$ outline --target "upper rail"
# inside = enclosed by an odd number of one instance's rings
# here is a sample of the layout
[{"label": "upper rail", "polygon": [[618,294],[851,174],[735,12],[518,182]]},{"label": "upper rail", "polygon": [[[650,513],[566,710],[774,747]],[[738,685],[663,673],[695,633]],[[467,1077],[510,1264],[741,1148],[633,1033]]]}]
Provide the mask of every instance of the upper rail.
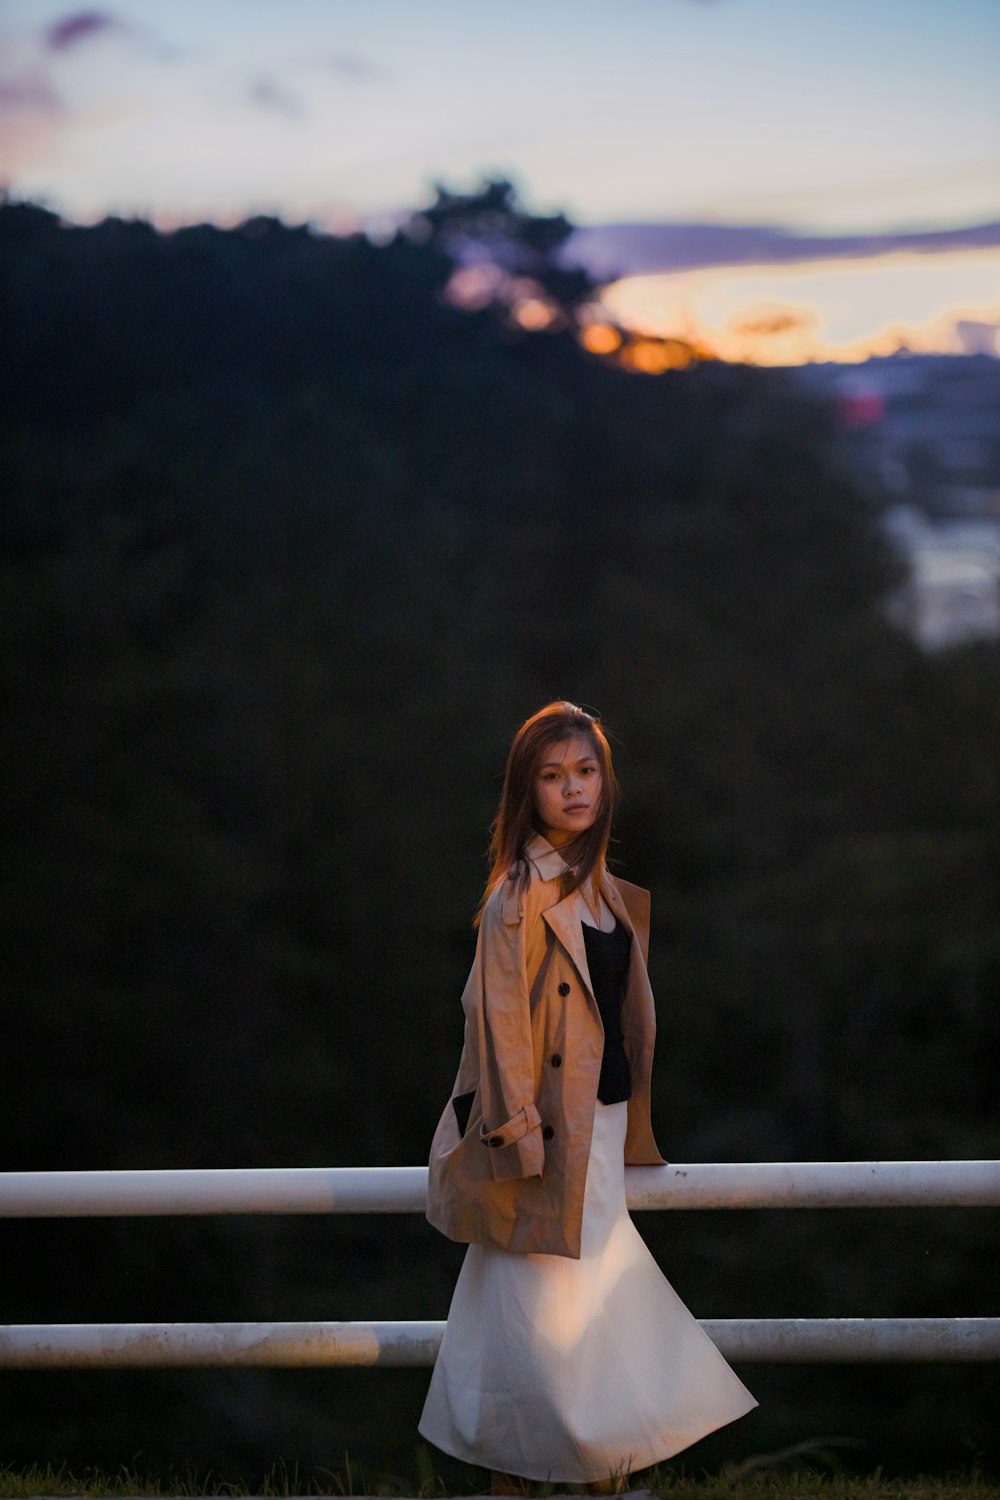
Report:
[{"label": "upper rail", "polygon": [[[0,1369],[66,1369],[186,1367],[425,1366],[433,1365],[445,1325],[439,1322],[322,1322],[0,1326]],[[846,1319],[757,1319],[703,1320],[701,1326],[728,1360],[771,1363],[982,1362],[1000,1360],[1000,1319],[978,1318]]]},{"label": "upper rail", "polygon": [[[426,1207],[427,1169],[423,1167],[278,1168],[0,1173],[0,1217],[63,1217],[226,1214],[419,1213]],[[676,1164],[626,1168],[627,1201],[631,1210],[892,1207],[980,1207],[1000,1205],[1000,1160],[970,1161],[817,1162]]]}]

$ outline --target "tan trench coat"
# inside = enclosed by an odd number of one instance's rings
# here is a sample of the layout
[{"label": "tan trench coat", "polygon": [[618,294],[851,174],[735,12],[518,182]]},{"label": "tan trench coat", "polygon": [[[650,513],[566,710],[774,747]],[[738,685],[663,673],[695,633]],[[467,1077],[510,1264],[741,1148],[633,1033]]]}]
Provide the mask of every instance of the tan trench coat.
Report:
[{"label": "tan trench coat", "polygon": [[[563,899],[559,880],[567,868],[560,854],[539,834],[526,847],[532,877],[523,894],[508,880],[493,891],[484,909],[474,961],[462,999],[465,1016],[464,1047],[454,1090],[437,1127],[431,1146],[427,1214],[430,1223],[453,1240],[497,1246],[509,1251],[550,1253],[579,1258],[584,1192],[603,1049],[603,1027],[590,979],[580,918],[584,900],[579,890]],[[616,917],[633,935],[629,974],[622,1009],[622,1030],[632,1080],[624,1161],[630,1164],[664,1164],[651,1132],[650,1079],[655,1033],[654,1004],[647,973],[649,893],[603,872],[601,890]],[[459,1118],[463,1103],[469,1114],[463,1135]]]}]

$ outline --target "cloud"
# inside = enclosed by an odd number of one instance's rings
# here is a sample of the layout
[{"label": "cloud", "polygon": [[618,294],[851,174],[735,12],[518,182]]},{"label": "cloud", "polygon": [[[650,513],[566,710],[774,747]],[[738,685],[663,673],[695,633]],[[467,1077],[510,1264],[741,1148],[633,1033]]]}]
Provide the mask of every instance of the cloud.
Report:
[{"label": "cloud", "polygon": [[129,29],[124,23],[106,11],[89,10],[73,12],[50,24],[44,32],[43,43],[46,51],[59,53],[68,51],[99,36],[118,33]]},{"label": "cloud", "polygon": [[[332,75],[345,84],[365,84],[388,77],[388,72],[378,64],[359,54],[341,51],[298,60],[290,59],[286,67],[300,80],[304,75],[321,73],[327,76]],[[251,105],[266,111],[272,111],[294,119],[304,118],[310,112],[305,96],[271,73],[262,71],[255,78],[243,96]]]},{"label": "cloud", "polygon": [[0,155],[4,164],[2,178],[9,187],[16,172],[46,161],[64,126],[66,113],[64,103],[43,68],[34,63],[23,62],[0,77]]},{"label": "cloud", "polygon": [[39,40],[44,53],[65,55],[94,40],[106,38],[123,38],[143,52],[161,61],[175,61],[185,56],[185,50],[163,42],[147,26],[123,19],[107,11],[90,10],[69,13],[45,28]]},{"label": "cloud", "polygon": [[394,76],[391,70],[373,59],[358,53],[344,50],[305,55],[301,54],[289,58],[289,65],[297,74],[322,75],[328,80],[331,76],[346,85],[364,85],[387,80]]},{"label": "cloud", "polygon": [[1000,246],[1000,222],[957,229],[902,233],[839,235],[801,234],[769,225],[672,222],[640,224],[613,224],[576,227],[562,249],[562,258],[566,264],[581,263],[597,278],[609,280],[628,275],[714,266],[805,261],[819,258],[858,259],[895,250],[939,251]]},{"label": "cloud", "polygon": [[59,113],[61,102],[50,80],[39,67],[27,67],[17,74],[0,78],[0,114],[10,114],[26,112]]},{"label": "cloud", "polygon": [[[69,131],[78,123],[107,110],[107,102],[93,76],[91,42],[124,42],[129,49],[160,56],[155,42],[143,29],[102,8],[65,12],[43,26],[17,26],[0,32],[0,155],[3,161],[3,176],[10,185],[20,174],[56,159]],[[95,50],[98,57],[103,49],[100,44]]]},{"label": "cloud", "polygon": [[386,77],[386,71],[378,64],[360,55],[347,52],[338,52],[327,56],[323,61],[327,70],[345,79],[356,81],[366,81]]},{"label": "cloud", "polygon": [[248,97],[251,104],[262,109],[274,111],[292,118],[301,118],[307,113],[302,99],[283,86],[270,75],[260,74],[248,89]]}]

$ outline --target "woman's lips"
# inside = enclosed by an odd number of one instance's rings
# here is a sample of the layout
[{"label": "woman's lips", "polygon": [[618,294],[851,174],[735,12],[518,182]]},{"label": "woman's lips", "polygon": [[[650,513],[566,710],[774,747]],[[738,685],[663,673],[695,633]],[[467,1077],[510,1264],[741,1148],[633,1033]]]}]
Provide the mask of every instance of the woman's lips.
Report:
[{"label": "woman's lips", "polygon": [[589,810],[589,805],[582,805],[578,804],[569,807],[564,810],[568,814],[580,812],[585,812]]}]

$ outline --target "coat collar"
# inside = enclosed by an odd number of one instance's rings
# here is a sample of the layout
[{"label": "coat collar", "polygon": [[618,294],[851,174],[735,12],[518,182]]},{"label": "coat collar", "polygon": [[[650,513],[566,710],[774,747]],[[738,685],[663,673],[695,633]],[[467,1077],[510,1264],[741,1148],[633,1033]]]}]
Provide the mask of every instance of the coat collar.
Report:
[{"label": "coat collar", "polygon": [[[525,855],[534,866],[540,879],[547,881],[560,878],[569,868],[562,855],[543,835],[536,832],[524,847]],[[631,933],[634,928],[629,912],[605,864],[600,873],[600,887],[605,899],[618,918],[623,921]],[[570,906],[577,892],[565,899]]]},{"label": "coat collar", "polygon": [[545,881],[559,878],[569,869],[560,852],[540,833],[535,833],[524,846],[525,855],[535,867],[540,879]]},{"label": "coat collar", "polygon": [[[593,992],[580,917],[580,908],[584,899],[580,891],[576,890],[544,910],[543,917],[572,959],[589,994],[593,997]],[[541,834],[536,834],[525,844],[525,854],[534,866],[540,879],[547,881],[557,879],[567,872],[568,867],[560,852]],[[605,865],[600,874],[600,889],[612,911],[633,938],[637,936],[631,914]]]}]

